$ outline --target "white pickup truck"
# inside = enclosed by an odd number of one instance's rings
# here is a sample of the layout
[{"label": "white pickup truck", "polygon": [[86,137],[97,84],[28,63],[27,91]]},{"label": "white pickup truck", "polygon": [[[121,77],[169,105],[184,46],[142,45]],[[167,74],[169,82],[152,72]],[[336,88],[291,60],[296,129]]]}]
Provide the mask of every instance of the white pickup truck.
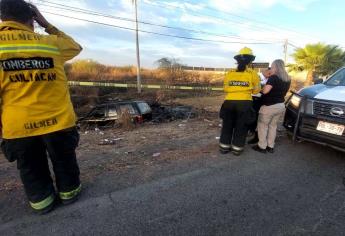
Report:
[{"label": "white pickup truck", "polygon": [[345,67],[343,67],[330,76],[325,82],[305,88],[296,93],[293,93],[286,103],[287,108],[283,123],[285,128],[289,131],[293,133],[293,139],[297,139],[310,141],[331,147],[345,152],[345,71]]}]

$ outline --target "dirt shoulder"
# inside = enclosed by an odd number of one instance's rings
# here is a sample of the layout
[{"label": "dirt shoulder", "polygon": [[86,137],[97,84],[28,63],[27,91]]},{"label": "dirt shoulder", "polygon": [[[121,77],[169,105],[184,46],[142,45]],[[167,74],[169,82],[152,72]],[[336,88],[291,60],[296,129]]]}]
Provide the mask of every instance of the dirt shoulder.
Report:
[{"label": "dirt shoulder", "polygon": [[[178,99],[174,102],[185,105],[191,105],[202,112],[197,118],[157,124],[147,123],[141,125],[130,131],[125,131],[118,129],[110,129],[102,130],[96,129],[80,131],[80,143],[77,152],[81,173],[81,179],[85,189],[84,196],[96,196],[130,186],[139,184],[177,172],[183,171],[183,168],[189,168],[196,159],[201,160],[206,156],[210,157],[210,153],[216,153],[220,126],[220,121],[217,112],[222,101],[222,95],[217,97]],[[0,160],[0,223],[8,222],[21,215],[31,214],[25,196],[15,163],[8,163],[1,153]]]}]

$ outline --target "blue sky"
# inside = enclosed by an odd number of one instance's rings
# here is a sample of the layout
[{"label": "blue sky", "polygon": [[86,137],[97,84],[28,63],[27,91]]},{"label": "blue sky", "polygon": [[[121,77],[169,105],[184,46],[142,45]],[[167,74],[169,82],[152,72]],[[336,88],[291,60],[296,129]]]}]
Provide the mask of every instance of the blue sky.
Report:
[{"label": "blue sky", "polygon": [[[194,66],[219,67],[228,67],[234,65],[233,57],[241,47],[247,46],[253,49],[257,62],[270,62],[278,58],[284,58],[283,47],[284,40],[288,39],[292,45],[302,47],[307,43],[323,42],[329,44],[335,44],[345,48],[345,23],[344,16],[345,2],[341,0],[238,0],[189,0],[185,1],[149,0],[138,0],[139,21],[171,27],[184,28],[189,30],[180,30],[145,24],[138,25],[141,30],[190,38],[195,38],[212,41],[197,41],[156,35],[142,32],[140,36],[140,44],[141,62],[144,67],[155,67],[154,62],[163,57],[172,57],[177,59],[183,64]],[[82,13],[80,9],[127,19],[134,19],[134,10],[130,0],[104,0],[100,1],[86,0],[71,0],[67,1],[51,0],[32,0],[49,20],[53,24],[76,39],[82,45],[84,49],[78,59],[88,58],[110,65],[135,65],[135,35],[133,31],[52,15],[57,14],[84,19],[127,28],[135,28],[134,22],[98,16]],[[288,54],[293,53],[294,47],[289,44]],[[67,10],[66,6],[70,9],[76,10],[79,12]],[[289,56],[288,61],[293,60]]]}]

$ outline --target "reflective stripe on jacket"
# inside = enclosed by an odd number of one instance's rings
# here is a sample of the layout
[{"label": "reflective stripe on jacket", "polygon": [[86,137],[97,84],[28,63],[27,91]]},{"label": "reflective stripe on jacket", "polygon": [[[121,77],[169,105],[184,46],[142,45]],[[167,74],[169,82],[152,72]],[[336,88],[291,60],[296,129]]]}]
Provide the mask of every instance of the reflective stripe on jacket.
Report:
[{"label": "reflective stripe on jacket", "polygon": [[75,126],[76,118],[70,98],[69,90],[66,77],[64,70],[64,63],[79,54],[82,49],[73,39],[51,25],[45,31],[50,35],[43,35],[35,33],[29,28],[22,24],[11,21],[5,21],[0,24],[0,77],[1,99],[1,115],[3,138],[10,139],[40,135],[53,132]]},{"label": "reflective stripe on jacket", "polygon": [[261,88],[260,83],[260,79],[258,75],[255,71],[250,69],[247,69],[243,72],[237,72],[233,70],[228,72],[227,73],[225,77],[224,84],[224,92],[226,92],[226,95],[225,100],[252,100],[252,94],[256,94],[259,93]]}]

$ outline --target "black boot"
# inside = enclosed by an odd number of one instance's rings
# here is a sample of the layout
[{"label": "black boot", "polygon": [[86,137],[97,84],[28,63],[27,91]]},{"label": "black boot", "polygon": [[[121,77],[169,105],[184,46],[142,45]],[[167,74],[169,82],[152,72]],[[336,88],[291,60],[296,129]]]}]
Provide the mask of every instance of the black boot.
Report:
[{"label": "black boot", "polygon": [[266,152],[266,149],[263,149],[261,148],[257,145],[253,146],[252,149],[256,151],[261,153],[266,154],[267,150]]},{"label": "black boot", "polygon": [[219,152],[222,154],[226,154],[230,152],[230,150],[221,148],[219,148]]},{"label": "black boot", "polygon": [[249,144],[257,144],[259,141],[258,137],[258,133],[256,131],[254,137],[247,142]]},{"label": "black boot", "polygon": [[241,155],[243,151],[239,151],[231,150],[231,153],[236,156],[240,156]]}]

